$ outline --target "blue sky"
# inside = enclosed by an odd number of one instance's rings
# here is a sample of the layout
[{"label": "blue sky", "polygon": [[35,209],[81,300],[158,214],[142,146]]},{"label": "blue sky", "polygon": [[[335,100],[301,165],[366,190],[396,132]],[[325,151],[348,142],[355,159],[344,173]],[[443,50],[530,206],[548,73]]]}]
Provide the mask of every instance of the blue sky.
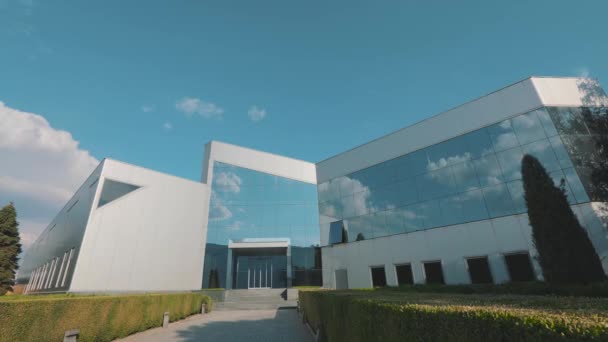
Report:
[{"label": "blue sky", "polygon": [[[87,164],[109,157],[199,181],[204,143],[213,139],[316,162],[532,75],[592,76],[608,84],[606,23],[607,1],[378,1],[158,1],[72,1],[0,0],[0,100],[6,108],[43,116],[54,130],[69,132],[79,151],[88,151],[92,159]],[[258,115],[252,121],[249,112]]]}]

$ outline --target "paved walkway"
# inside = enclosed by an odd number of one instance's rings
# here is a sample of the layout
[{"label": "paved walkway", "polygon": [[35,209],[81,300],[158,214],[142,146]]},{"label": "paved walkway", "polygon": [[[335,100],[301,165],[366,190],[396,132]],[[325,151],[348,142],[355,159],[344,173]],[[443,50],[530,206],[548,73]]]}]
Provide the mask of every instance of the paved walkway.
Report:
[{"label": "paved walkway", "polygon": [[175,323],[171,323],[168,328],[157,328],[133,335],[119,341],[125,342],[146,341],[220,341],[224,342],[235,341],[259,342],[274,341],[305,342],[311,342],[312,338],[306,326],[302,324],[295,309],[280,309],[278,310],[247,310],[225,311],[215,311],[205,315],[197,315]]}]

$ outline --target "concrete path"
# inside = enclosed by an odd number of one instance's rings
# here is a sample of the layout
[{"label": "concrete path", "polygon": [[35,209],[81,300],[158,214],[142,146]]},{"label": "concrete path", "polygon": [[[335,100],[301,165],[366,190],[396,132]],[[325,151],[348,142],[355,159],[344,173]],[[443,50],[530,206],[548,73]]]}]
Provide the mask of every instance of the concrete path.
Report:
[{"label": "concrete path", "polygon": [[203,315],[196,315],[181,321],[170,324],[168,328],[157,328],[133,335],[119,341],[125,342],[146,341],[220,341],[224,342],[233,341],[259,342],[276,341],[303,342],[312,342],[312,337],[305,325],[301,322],[295,309],[280,309],[278,310],[252,310],[216,311]]}]

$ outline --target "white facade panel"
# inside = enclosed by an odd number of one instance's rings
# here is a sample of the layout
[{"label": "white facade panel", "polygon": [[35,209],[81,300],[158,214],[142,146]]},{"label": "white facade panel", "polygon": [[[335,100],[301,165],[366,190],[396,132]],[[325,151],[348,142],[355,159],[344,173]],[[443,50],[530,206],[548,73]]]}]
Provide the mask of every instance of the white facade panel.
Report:
[{"label": "white facade panel", "polygon": [[542,102],[545,106],[598,106],[608,104],[608,99],[596,80],[584,78],[559,78],[535,77],[531,79]]},{"label": "white facade panel", "polygon": [[312,184],[317,184],[316,179],[316,168],[314,163],[304,161],[255,150],[215,141],[210,141],[205,148],[205,159],[203,165],[203,171],[202,182],[211,185],[213,172],[213,161],[216,161],[269,174]]},{"label": "white facade panel", "polygon": [[[467,284],[471,283],[466,262],[466,258],[487,256],[495,284],[510,281],[504,258],[505,254],[520,252],[529,252],[533,268],[538,280],[543,280],[542,271],[535,258],[537,254],[532,242],[531,229],[526,214],[522,214],[481,221],[377,238],[325,247],[322,248],[324,283],[324,287],[335,288],[333,275],[337,269],[346,269],[350,288],[367,288],[372,286],[370,268],[374,266],[384,265],[387,277],[387,285],[396,286],[395,264],[411,264],[415,284],[425,284],[423,262],[441,260],[446,284]],[[586,203],[571,207],[588,231],[605,268],[608,257],[608,245],[605,226],[607,222],[599,218],[596,207],[599,203]]]},{"label": "white facade panel", "polygon": [[139,186],[139,188],[98,208],[100,190],[94,201],[93,207],[83,241],[70,292],[174,291],[195,290],[201,287],[206,231],[209,191],[206,185],[115,161],[106,159],[100,181],[101,190],[107,179]]}]

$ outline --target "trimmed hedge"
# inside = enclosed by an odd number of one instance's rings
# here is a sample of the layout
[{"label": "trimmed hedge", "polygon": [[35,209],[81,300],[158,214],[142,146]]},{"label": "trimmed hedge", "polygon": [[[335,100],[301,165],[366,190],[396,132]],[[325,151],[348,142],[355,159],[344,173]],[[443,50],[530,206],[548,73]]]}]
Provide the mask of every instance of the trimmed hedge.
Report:
[{"label": "trimmed hedge", "polygon": [[[308,323],[315,329],[321,328],[322,341],[337,341],[490,341],[608,341],[608,301],[604,299],[594,299],[539,296],[498,296],[419,293],[379,290],[321,291],[299,291],[299,307]],[[546,305],[546,310],[538,309]]]},{"label": "trimmed hedge", "polygon": [[200,312],[202,302],[206,304],[209,311],[213,304],[208,297],[198,293],[177,293],[175,294],[154,294],[103,296],[78,296],[62,295],[40,296],[18,296],[5,300],[0,300],[0,341],[62,341],[65,331],[72,329],[80,329],[79,341],[109,341],[151,328],[161,326],[164,312],[170,312],[170,321],[175,321]]},{"label": "trimmed hedge", "polygon": [[444,293],[471,294],[504,294],[531,295],[578,296],[608,298],[608,282],[603,282],[584,284],[559,284],[544,282],[520,282],[518,283],[491,284],[453,285],[407,285],[389,288],[395,291],[401,291],[406,292],[410,291],[417,292]]}]

